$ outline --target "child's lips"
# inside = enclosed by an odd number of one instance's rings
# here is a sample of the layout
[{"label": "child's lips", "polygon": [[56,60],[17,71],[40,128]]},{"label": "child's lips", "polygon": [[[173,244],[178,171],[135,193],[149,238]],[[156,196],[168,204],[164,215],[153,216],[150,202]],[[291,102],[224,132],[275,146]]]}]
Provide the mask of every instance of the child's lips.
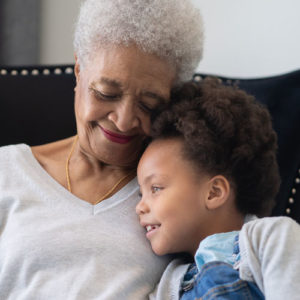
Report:
[{"label": "child's lips", "polygon": [[145,227],[147,232],[151,232],[150,231],[155,229],[159,227],[159,225],[148,225]]},{"label": "child's lips", "polygon": [[145,226],[146,232],[147,230],[146,236],[148,239],[159,229],[160,225],[149,225],[151,224]]}]

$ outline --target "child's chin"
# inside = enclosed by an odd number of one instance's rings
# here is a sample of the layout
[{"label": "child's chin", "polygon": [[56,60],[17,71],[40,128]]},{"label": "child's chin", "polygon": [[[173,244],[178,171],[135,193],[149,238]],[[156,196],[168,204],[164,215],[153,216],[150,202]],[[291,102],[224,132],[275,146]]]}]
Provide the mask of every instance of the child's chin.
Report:
[{"label": "child's chin", "polygon": [[168,254],[168,252],[164,249],[157,247],[152,247],[153,252],[157,255],[160,256],[162,256]]}]

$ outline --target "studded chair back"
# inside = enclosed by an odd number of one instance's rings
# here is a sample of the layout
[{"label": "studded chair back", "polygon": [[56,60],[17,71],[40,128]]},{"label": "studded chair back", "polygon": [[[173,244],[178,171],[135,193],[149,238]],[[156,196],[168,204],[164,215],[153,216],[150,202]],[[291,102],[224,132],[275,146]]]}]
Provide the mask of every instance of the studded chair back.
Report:
[{"label": "studded chair back", "polygon": [[[74,95],[75,79],[72,66],[66,65],[65,66],[23,67],[11,68],[0,67],[0,145],[19,143],[26,143],[30,145],[39,145],[74,135],[76,131],[74,112]],[[273,211],[272,215],[289,215],[300,223],[300,70],[279,76],[250,80],[219,77],[224,83],[237,85],[251,94],[267,106],[271,113],[274,127],[278,135],[278,160],[282,182],[280,190],[276,199],[276,205]],[[195,74],[194,80],[199,82],[205,75]]]},{"label": "studded chair back", "polygon": [[4,145],[18,143],[26,143],[30,145],[37,145],[46,143],[67,137],[75,134],[74,99],[74,94],[75,80],[73,72],[73,66],[47,66],[43,67],[30,67],[6,68],[0,67],[0,145]]}]

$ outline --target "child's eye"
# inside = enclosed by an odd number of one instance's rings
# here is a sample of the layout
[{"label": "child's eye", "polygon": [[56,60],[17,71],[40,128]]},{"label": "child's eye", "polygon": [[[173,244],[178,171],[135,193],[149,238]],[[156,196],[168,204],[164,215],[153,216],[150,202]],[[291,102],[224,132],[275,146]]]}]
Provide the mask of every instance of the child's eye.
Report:
[{"label": "child's eye", "polygon": [[151,186],[151,191],[152,193],[156,193],[162,190],[162,188],[157,186]]}]

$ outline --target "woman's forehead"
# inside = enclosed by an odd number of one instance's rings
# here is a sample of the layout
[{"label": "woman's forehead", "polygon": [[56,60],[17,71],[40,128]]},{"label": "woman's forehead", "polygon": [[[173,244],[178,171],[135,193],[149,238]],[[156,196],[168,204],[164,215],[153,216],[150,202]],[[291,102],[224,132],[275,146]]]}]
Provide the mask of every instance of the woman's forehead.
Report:
[{"label": "woman's forehead", "polygon": [[131,89],[138,91],[151,96],[154,95],[160,100],[168,100],[169,96],[175,77],[175,71],[169,63],[151,54],[146,53],[134,47],[115,47],[110,51],[106,48],[99,50],[86,66],[84,74],[89,77],[89,83],[93,85],[93,87],[104,86],[122,90]]}]

